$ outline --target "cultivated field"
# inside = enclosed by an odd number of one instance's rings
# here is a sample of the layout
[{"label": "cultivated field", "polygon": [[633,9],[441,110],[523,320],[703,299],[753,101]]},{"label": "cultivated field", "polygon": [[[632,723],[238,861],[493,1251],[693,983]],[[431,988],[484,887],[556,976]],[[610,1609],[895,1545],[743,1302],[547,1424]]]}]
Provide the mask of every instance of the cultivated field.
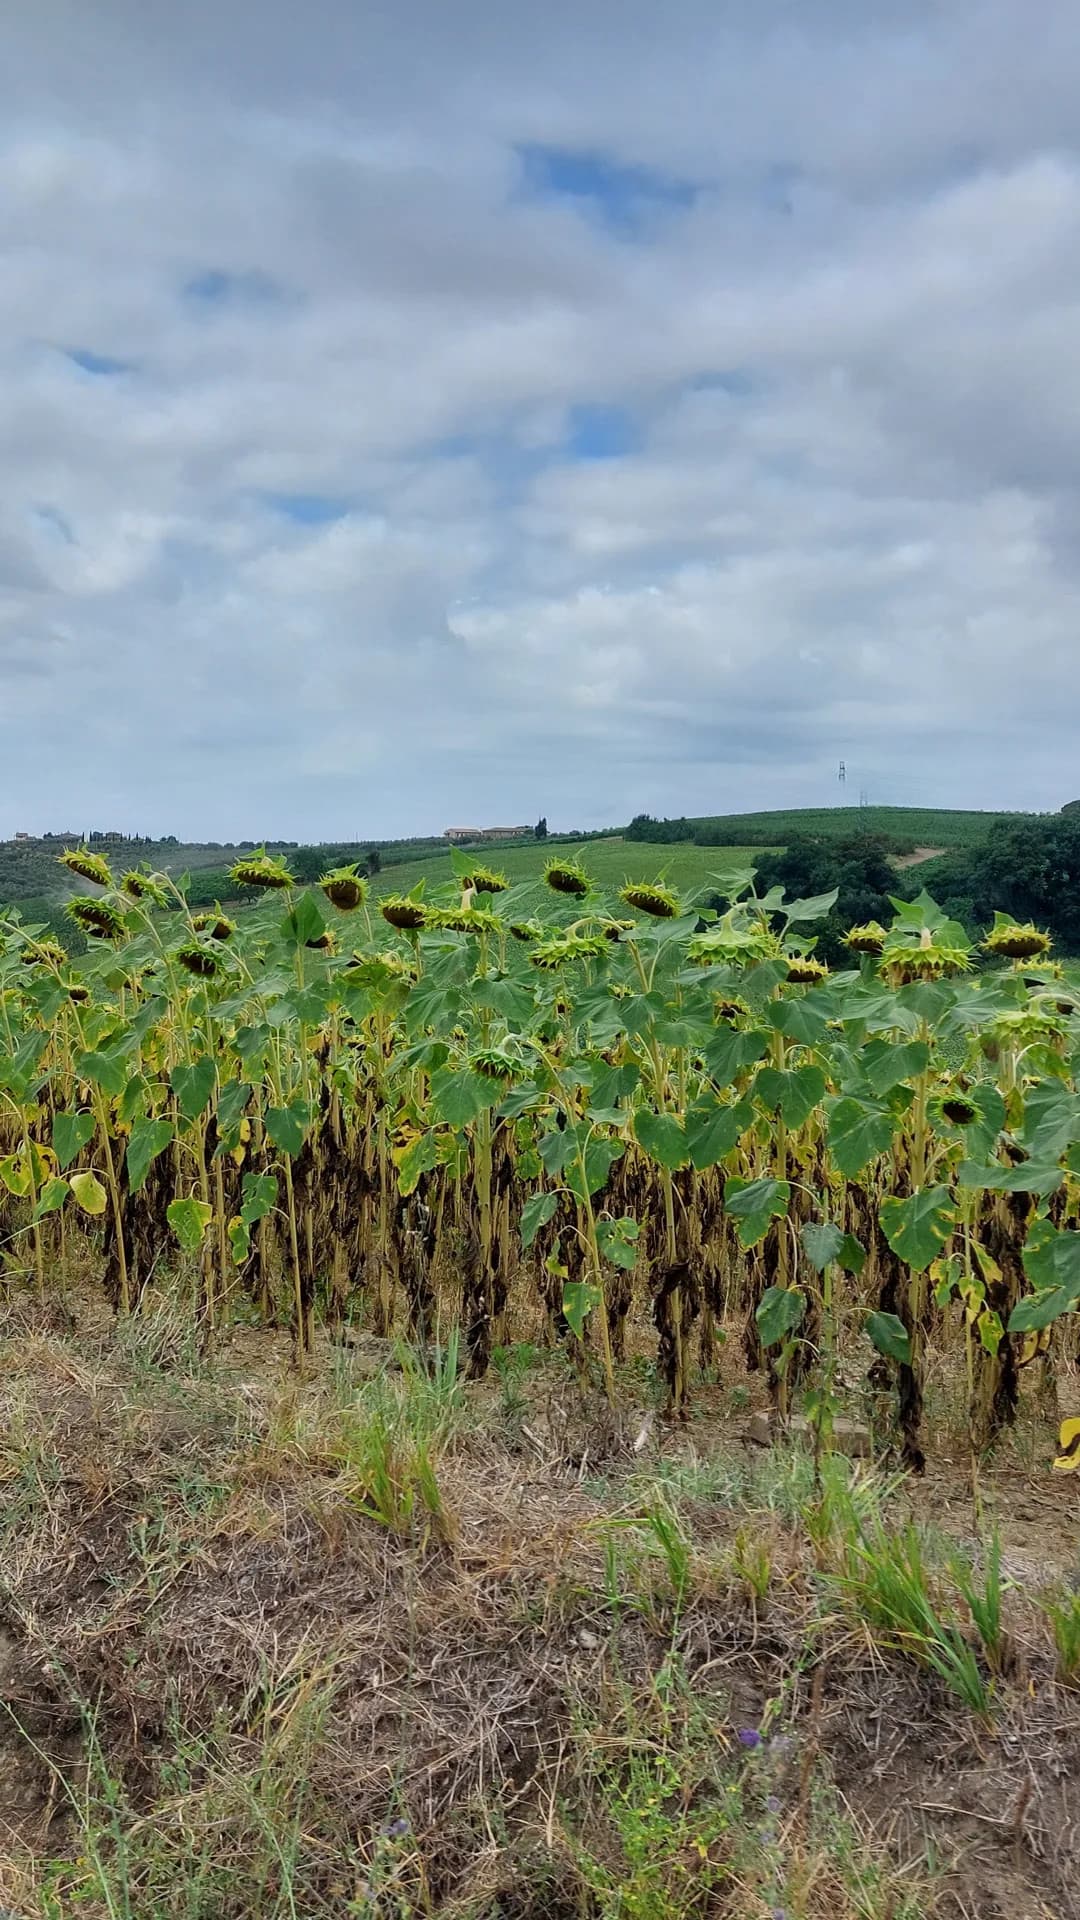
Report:
[{"label": "cultivated field", "polygon": [[[560,853],[580,859],[599,887],[614,890],[631,880],[662,880],[685,893],[716,890],[716,876],[733,867],[746,867],[749,854],[765,849],[726,845],[705,848],[686,843],[664,846],[627,842],[619,838],[603,838],[579,845],[539,844],[501,848],[496,845],[476,850],[475,859],[491,864],[515,883],[541,881],[546,863]],[[389,867],[374,881],[373,892],[377,896],[388,891],[410,891],[422,878],[426,888],[445,884],[452,876],[450,851],[427,859]]]},{"label": "cultivated field", "polygon": [[1076,1305],[1080,1302],[1080,977],[1055,965],[1040,930],[1002,921],[977,960],[963,931],[920,901],[850,935],[850,967],[830,974],[811,949],[832,896],[759,906],[738,880],[706,927],[671,886],[597,884],[594,846],[552,848],[547,879],[503,877],[464,853],[420,901],[339,870],[308,891],[265,854],[240,859],[233,885],[258,903],[238,918],[183,911],[160,875],[114,877],[95,855],[71,854],[84,960],[5,922],[0,950],[0,1229],[6,1265],[0,1685],[0,1812],[9,1905],[50,1916],[400,1916],[899,1920],[928,1913],[1065,1919],[1077,1911],[1080,1633],[1072,1469],[1080,1456]]},{"label": "cultivated field", "polygon": [[694,818],[687,822],[699,838],[724,843],[786,844],[796,833],[827,834],[843,837],[864,832],[883,835],[899,844],[951,848],[966,847],[983,840],[996,821],[1032,819],[1040,816],[967,810],[876,806],[846,806],[829,808],[780,810]]}]

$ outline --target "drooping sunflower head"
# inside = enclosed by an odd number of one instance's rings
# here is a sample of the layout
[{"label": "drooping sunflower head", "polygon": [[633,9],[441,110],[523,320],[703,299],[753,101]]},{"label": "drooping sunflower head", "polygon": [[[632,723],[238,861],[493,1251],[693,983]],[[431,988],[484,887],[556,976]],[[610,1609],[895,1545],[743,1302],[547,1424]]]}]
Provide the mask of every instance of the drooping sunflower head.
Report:
[{"label": "drooping sunflower head", "polygon": [[366,895],[366,881],[355,865],[342,865],[329,870],[322,876],[319,885],[331,904],[341,912],[352,912],[362,905]]},{"label": "drooping sunflower head", "polygon": [[71,979],[62,982],[67,992],[69,1000],[73,1003],[82,1003],[88,1000],[90,995],[90,990],[83,982]]},{"label": "drooping sunflower head", "polygon": [[385,949],[376,954],[370,954],[359,951],[354,952],[349,963],[339,976],[341,985],[381,991],[400,981],[416,982],[417,969],[394,950]]},{"label": "drooping sunflower head", "polygon": [[20,957],[22,964],[29,965],[40,963],[52,967],[62,966],[66,963],[68,955],[60,943],[50,938],[46,938],[38,941],[29,942],[23,947]]},{"label": "drooping sunflower head", "polygon": [[623,934],[634,930],[635,924],[632,920],[618,919],[606,919],[601,924],[601,931],[605,939],[611,942],[617,942]]},{"label": "drooping sunflower head", "polygon": [[74,896],[66,904],[66,910],[84,934],[90,937],[117,939],[123,938],[126,931],[122,915],[116,906],[104,899],[87,896]]},{"label": "drooping sunflower head", "polygon": [[201,933],[209,933],[212,938],[222,942],[231,939],[236,930],[234,922],[218,910],[198,913],[192,917],[192,926],[195,931]]},{"label": "drooping sunflower head", "polygon": [[713,1018],[719,1024],[733,1025],[738,1019],[749,1015],[748,1004],[739,998],[728,995],[718,995],[713,1004]]},{"label": "drooping sunflower head", "polygon": [[145,900],[158,907],[165,906],[167,899],[165,890],[156,876],[147,875],[135,870],[131,870],[123,876],[120,884],[123,891],[133,900]]},{"label": "drooping sunflower head", "polygon": [[961,929],[956,929],[956,938],[950,930],[951,924],[935,929],[924,927],[920,930],[917,942],[906,936],[904,930],[893,928],[888,934],[882,955],[884,975],[891,985],[900,986],[919,981],[932,981],[950,977],[967,971],[970,967],[970,948]]},{"label": "drooping sunflower head", "polygon": [[794,955],[789,957],[787,971],[787,979],[789,983],[811,985],[820,983],[828,977],[829,969],[825,963],[807,955]]},{"label": "drooping sunflower head", "polygon": [[217,974],[219,967],[218,957],[209,947],[197,941],[183,943],[177,950],[176,957],[180,965],[193,976],[201,978],[212,978]]},{"label": "drooping sunflower head", "polygon": [[565,941],[554,939],[546,939],[533,945],[528,956],[531,964],[544,971],[556,971],[567,962],[570,956]]},{"label": "drooping sunflower head", "polygon": [[283,859],[271,857],[264,849],[260,848],[236,861],[230,870],[230,878],[238,885],[269,890],[280,890],[290,888],[294,883],[294,877]]},{"label": "drooping sunflower head", "polygon": [[969,1125],[978,1118],[979,1110],[976,1104],[965,1091],[957,1088],[946,1091],[939,1103],[942,1115],[951,1125],[964,1126]]},{"label": "drooping sunflower head", "polygon": [[541,937],[543,930],[539,922],[530,920],[512,923],[510,927],[511,934],[515,940],[524,943],[530,943]]},{"label": "drooping sunflower head", "polygon": [[456,907],[444,909],[428,909],[426,924],[434,928],[466,934],[497,933],[501,932],[501,925],[495,915],[486,910],[472,907]]},{"label": "drooping sunflower head", "polygon": [[845,943],[852,952],[877,956],[882,954],[887,937],[886,929],[874,920],[860,925],[852,926],[845,937]]},{"label": "drooping sunflower head", "polygon": [[1065,1047],[1069,1014],[1062,1014],[1050,996],[1041,996],[1038,1001],[1032,1000],[1024,1007],[1000,1014],[979,1037],[985,1051],[987,1042],[993,1042],[998,1048],[1019,1051],[1035,1044],[1046,1045],[1059,1052]]},{"label": "drooping sunflower head", "polygon": [[469,1060],[469,1065],[473,1071],[488,1079],[507,1083],[520,1076],[521,1070],[520,1062],[500,1047],[476,1048]]},{"label": "drooping sunflower head", "polygon": [[1020,970],[1026,986],[1033,992],[1046,991],[1052,983],[1064,981],[1065,971],[1061,962],[1050,959],[1036,959]]},{"label": "drooping sunflower head", "polygon": [[217,974],[219,966],[218,958],[210,948],[197,941],[183,943],[177,950],[176,957],[180,965],[193,976],[201,978],[212,978]]},{"label": "drooping sunflower head", "polygon": [[381,916],[389,925],[403,931],[413,931],[421,929],[429,923],[429,912],[418,900],[400,895],[388,895],[379,902]]},{"label": "drooping sunflower head", "polygon": [[86,846],[65,849],[58,857],[59,863],[80,877],[102,887],[110,887],[113,883],[111,871],[103,856],[93,852]]},{"label": "drooping sunflower head", "polygon": [[478,865],[471,868],[468,874],[461,876],[463,887],[478,893],[494,894],[507,890],[509,882],[505,875],[483,866]]},{"label": "drooping sunflower head", "polygon": [[680,910],[680,903],[676,894],[667,887],[657,884],[639,882],[628,884],[621,889],[619,896],[624,903],[639,912],[655,918],[668,919],[677,917]]},{"label": "drooping sunflower head", "polygon": [[717,922],[702,933],[694,935],[688,943],[687,955],[694,964],[703,965],[727,964],[743,968],[780,955],[780,941],[763,914],[749,911],[741,905],[736,905],[723,914]]},{"label": "drooping sunflower head", "polygon": [[337,936],[331,928],[325,928],[317,935],[305,942],[305,946],[311,950],[332,953],[337,950]]},{"label": "drooping sunflower head", "polygon": [[1050,951],[1051,940],[1049,935],[1035,927],[1033,923],[1017,923],[998,915],[993,929],[987,937],[984,944],[987,951],[997,956],[1017,960],[1028,960],[1046,955]]},{"label": "drooping sunflower head", "polygon": [[537,943],[529,953],[531,963],[544,970],[554,971],[563,965],[576,959],[598,958],[606,954],[607,944],[603,935],[568,934],[560,936],[554,936]]},{"label": "drooping sunflower head", "polygon": [[578,897],[583,897],[589,893],[591,886],[590,878],[580,863],[556,858],[550,861],[545,868],[544,877],[546,884],[557,893]]}]

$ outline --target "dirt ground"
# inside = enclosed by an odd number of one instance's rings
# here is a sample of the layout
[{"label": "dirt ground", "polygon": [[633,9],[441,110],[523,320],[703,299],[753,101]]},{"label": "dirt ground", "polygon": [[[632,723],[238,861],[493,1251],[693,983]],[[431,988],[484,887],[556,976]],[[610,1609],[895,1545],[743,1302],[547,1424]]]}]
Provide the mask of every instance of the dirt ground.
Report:
[{"label": "dirt ground", "polygon": [[[697,1893],[677,1860],[684,1904],[630,1906],[596,1891],[603,1872],[622,1872],[608,1802],[622,1770],[655,1758],[658,1714],[688,1776],[665,1804],[661,1842],[725,1778],[753,1798],[746,1730],[762,1730],[776,1813],[767,1846],[782,1857],[789,1920],[933,1914],[995,1920],[1075,1920],[1080,1914],[1080,1692],[1060,1677],[1038,1594],[1080,1584],[1080,1477],[1050,1474],[1053,1426],[1033,1408],[1026,1433],[980,1476],[980,1523],[962,1450],[945,1431],[925,1480],[892,1485],[889,1523],[915,1519],[958,1548],[983,1553],[991,1515],[1001,1531],[1008,1648],[985,1716],[968,1710],[932,1671],[845,1609],[805,1520],[812,1467],[805,1454],[748,1445],[746,1386],[709,1388],[688,1427],[668,1429],[633,1371],[617,1412],[579,1385],[559,1356],[540,1356],[460,1392],[438,1448],[438,1507],[393,1529],[376,1521],[353,1442],[341,1440],[389,1350],[327,1351],[298,1383],[282,1337],[248,1330],[231,1338],[213,1368],[194,1365],[170,1325],[123,1344],[103,1321],[75,1328],[12,1308],[0,1347],[0,1896],[17,1916],[111,1913],[85,1860],[91,1800],[119,1807],[140,1920],[175,1913],[167,1847],[204,1819],[207,1849],[243,1854],[248,1828],[232,1806],[230,1782],[270,1778],[268,1753],[280,1758],[282,1807],[298,1767],[309,1785],[300,1868],[310,1914],[594,1915],[699,1913],[748,1920],[780,1911],[749,1857],[720,1894]],[[218,1879],[198,1910],[207,1916],[289,1911],[254,1863],[248,1879]],[[851,1892],[823,1806],[881,1867],[874,1891]],[[356,1860],[395,1846],[392,1899],[336,1866],[347,1841]],[[662,1546],[655,1514],[675,1514],[687,1567]]]},{"label": "dirt ground", "polygon": [[893,856],[891,863],[897,870],[904,870],[912,868],[942,855],[947,850],[939,847],[926,847],[920,846],[914,848],[909,854]]}]

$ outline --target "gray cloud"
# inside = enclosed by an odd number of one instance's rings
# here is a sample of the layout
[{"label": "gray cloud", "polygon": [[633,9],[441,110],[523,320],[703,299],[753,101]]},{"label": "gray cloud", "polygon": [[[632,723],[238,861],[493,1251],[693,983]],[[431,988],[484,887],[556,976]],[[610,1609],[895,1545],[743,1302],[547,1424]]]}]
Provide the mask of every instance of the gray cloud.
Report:
[{"label": "gray cloud", "polygon": [[440,826],[452,815],[615,821],[642,807],[673,812],[830,800],[840,757],[853,787],[884,801],[1052,807],[1071,795],[1080,596],[1075,469],[1080,426],[1080,16],[1068,0],[1047,0],[1035,34],[1010,0],[734,5],[607,0],[506,11],[486,0],[365,6],[321,0],[302,17],[281,1],[43,0],[13,21],[0,107],[0,428],[0,740],[12,827],[82,820],[193,834],[377,835]]}]

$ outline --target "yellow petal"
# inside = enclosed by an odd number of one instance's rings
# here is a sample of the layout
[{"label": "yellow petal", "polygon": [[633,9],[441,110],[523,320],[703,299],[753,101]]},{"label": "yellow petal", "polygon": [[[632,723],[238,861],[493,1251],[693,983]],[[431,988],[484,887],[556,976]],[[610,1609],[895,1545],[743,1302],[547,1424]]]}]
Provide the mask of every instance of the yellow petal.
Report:
[{"label": "yellow petal", "polygon": [[1060,1454],[1053,1462],[1054,1468],[1060,1471],[1076,1471],[1080,1466],[1080,1418],[1071,1418],[1062,1421],[1059,1437]]}]

